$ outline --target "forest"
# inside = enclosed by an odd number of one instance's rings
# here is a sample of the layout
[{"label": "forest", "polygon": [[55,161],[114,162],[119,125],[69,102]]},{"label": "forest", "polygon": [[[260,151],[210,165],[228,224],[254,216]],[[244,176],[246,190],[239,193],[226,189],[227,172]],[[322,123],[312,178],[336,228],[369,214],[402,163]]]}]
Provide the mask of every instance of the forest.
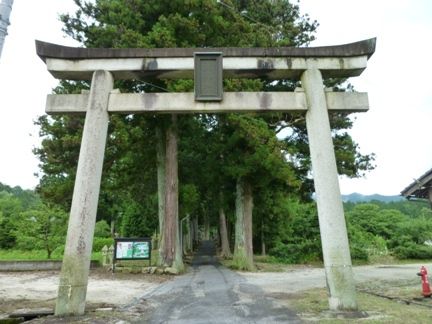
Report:
[{"label": "forest", "polygon": [[[150,115],[111,115],[106,148],[93,249],[96,250],[114,234],[127,237],[157,236],[161,264],[181,266],[181,254],[175,243],[179,220],[188,217],[198,223],[205,239],[213,235],[220,242],[221,256],[234,259],[234,265],[241,269],[253,269],[253,254],[267,254],[279,261],[293,263],[319,261],[321,257],[318,221],[315,203],[307,134],[304,115],[289,113],[242,114]],[[65,34],[81,43],[83,47],[128,48],[200,47],[256,47],[307,46],[315,39],[318,23],[306,14],[302,15],[297,2],[285,0],[260,1],[246,0],[150,0],[102,0],[95,2],[75,0],[77,11],[73,14],[60,15]],[[67,219],[71,204],[84,118],[79,115],[42,115],[35,122],[40,129],[41,145],[33,150],[39,161],[39,184],[34,192],[2,185],[0,196],[0,249],[44,249],[49,257],[64,244]],[[367,261],[381,255],[391,255],[398,258],[431,258],[432,249],[424,243],[432,239],[431,214],[429,206],[406,202],[386,205],[374,202],[365,204],[345,205],[353,259]],[[373,153],[363,153],[348,132],[355,120],[345,113],[331,113],[330,120],[339,174],[353,178],[361,176],[375,167]],[[115,86],[122,92],[185,92],[193,90],[193,80],[153,80],[116,81]],[[301,85],[299,81],[291,80],[270,81],[265,79],[224,79],[224,91],[292,91]],[[89,82],[63,80],[53,91],[58,94],[74,94],[90,88]],[[355,91],[346,79],[326,79],[325,86],[335,91]]]},{"label": "forest", "polygon": [[[374,201],[353,203],[349,202],[343,203],[347,222],[351,253],[353,261],[370,263],[400,259],[432,259],[432,210],[426,202],[412,201],[382,202]],[[19,187],[11,187],[0,183],[0,257],[4,251],[44,251],[36,254],[50,258],[54,251],[55,258],[61,258],[64,246],[68,215],[62,208],[45,205],[37,193],[31,190],[24,190]],[[303,203],[287,200],[286,205],[280,207],[285,216],[278,221],[277,226],[267,228],[264,236],[254,235],[254,254],[261,254],[265,253],[270,261],[286,263],[316,263],[322,260],[318,220],[315,202]],[[96,253],[105,245],[113,244],[110,227],[105,220],[99,220],[96,225],[93,249]],[[126,226],[122,227],[122,236],[151,236],[157,229],[157,222],[153,221],[154,227],[143,227],[132,231]],[[212,223],[212,228],[217,238],[217,225]],[[144,220],[141,224],[151,224],[150,220]],[[152,217],[157,218],[157,211]]]}]

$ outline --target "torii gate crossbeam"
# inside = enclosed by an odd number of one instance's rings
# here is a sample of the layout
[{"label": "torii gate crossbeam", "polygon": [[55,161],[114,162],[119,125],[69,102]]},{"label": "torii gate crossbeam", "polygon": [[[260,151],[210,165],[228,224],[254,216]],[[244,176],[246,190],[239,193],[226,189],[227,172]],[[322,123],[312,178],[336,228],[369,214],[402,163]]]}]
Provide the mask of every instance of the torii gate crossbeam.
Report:
[{"label": "torii gate crossbeam", "polygon": [[[75,95],[48,95],[46,112],[50,114],[63,113],[85,113],[86,117],[79,159],[56,307],[56,315],[84,314],[91,249],[107,131],[109,113],[191,113],[265,111],[305,111],[317,203],[325,270],[329,295],[329,304],[331,310],[354,310],[357,306],[349,246],[330,127],[328,111],[360,112],[368,109],[367,93],[335,93],[324,90],[323,78],[359,76],[366,67],[368,60],[375,50],[376,38],[363,41],[346,45],[308,48],[186,48],[164,49],[92,49],[67,47],[36,41],[37,52],[53,76],[61,79],[82,80],[92,80],[90,93]],[[291,93],[252,92],[244,93],[226,93],[220,102],[197,102],[191,93],[123,94],[112,90],[114,79],[144,79],[149,77],[165,79],[192,78],[194,69],[194,56],[195,52],[223,52],[223,77],[236,77],[301,80],[303,88]]]}]

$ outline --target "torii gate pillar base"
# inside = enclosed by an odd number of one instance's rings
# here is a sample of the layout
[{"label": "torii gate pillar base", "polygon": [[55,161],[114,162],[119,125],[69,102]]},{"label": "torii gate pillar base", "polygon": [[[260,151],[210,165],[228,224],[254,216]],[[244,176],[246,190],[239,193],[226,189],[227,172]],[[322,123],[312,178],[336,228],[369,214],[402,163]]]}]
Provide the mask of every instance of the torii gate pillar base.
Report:
[{"label": "torii gate pillar base", "polygon": [[346,225],[340,191],[335,157],[322,76],[318,69],[311,69],[304,72],[301,78],[302,86],[305,90],[308,106],[308,110],[306,114],[306,121],[316,196],[323,254],[329,298],[329,306],[331,310],[357,310],[356,296]]},{"label": "torii gate pillar base", "polygon": [[55,311],[55,315],[84,315],[89,270],[98,201],[104,154],[109,120],[108,109],[109,94],[113,87],[113,78],[110,72],[104,71],[95,71],[93,76],[82,139],[71,209],[67,236],[61,272]]}]

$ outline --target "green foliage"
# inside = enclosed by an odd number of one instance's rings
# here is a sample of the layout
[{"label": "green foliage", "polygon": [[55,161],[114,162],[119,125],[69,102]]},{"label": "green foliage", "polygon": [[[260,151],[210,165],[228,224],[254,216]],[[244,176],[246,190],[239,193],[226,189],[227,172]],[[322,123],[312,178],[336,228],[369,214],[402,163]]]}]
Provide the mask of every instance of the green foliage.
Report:
[{"label": "green foliage", "polygon": [[236,250],[233,256],[232,262],[230,263],[230,267],[237,270],[252,271],[256,270],[255,269],[254,265],[248,259],[244,250],[243,249],[240,249]]},{"label": "green foliage", "polygon": [[[431,247],[424,244],[428,241],[432,240],[432,218],[430,212],[423,207],[410,202],[374,203],[368,203],[348,204],[348,210],[346,213],[348,224],[348,231],[350,239],[352,257],[358,259],[367,260],[372,256],[386,255],[390,253],[399,258],[406,258],[427,259],[431,257]],[[405,214],[401,211],[410,211],[412,214]]]},{"label": "green foliage", "polygon": [[372,256],[382,256],[388,254],[387,244],[385,239],[378,235],[374,235],[374,234],[367,231],[360,226],[359,225],[348,222],[348,235],[350,243],[350,250],[352,259],[365,261],[369,261]]},{"label": "green foliage", "polygon": [[125,200],[121,206],[122,213],[121,224],[121,236],[128,237],[151,237],[154,232],[158,227],[157,206],[157,194],[150,195],[152,196],[147,196],[141,204],[131,199],[129,200]]},{"label": "green foliage", "polygon": [[114,239],[111,238],[95,237],[93,241],[92,251],[95,252],[101,252],[102,248],[106,245],[109,249],[110,246],[114,246]]},{"label": "green foliage", "polygon": [[[37,249],[25,250],[12,249],[2,250],[0,248],[0,260],[47,260],[47,254],[45,250],[35,250]],[[59,253],[56,251],[54,251],[51,256],[51,259],[61,259],[63,255],[63,253]]]},{"label": "green foliage", "polygon": [[[200,47],[211,46],[218,47],[230,45],[239,47],[276,45],[281,46],[297,46],[308,43],[314,39],[313,32],[317,26],[317,21],[311,21],[307,15],[301,16],[298,5],[293,4],[286,0],[268,1],[225,1],[226,6],[212,0],[196,0],[192,1],[174,0],[158,0],[125,2],[121,0],[103,0],[95,2],[77,1],[79,9],[75,16],[64,15],[60,18],[65,24],[64,31],[87,47],[186,47],[195,46]],[[247,17],[240,13],[247,12]]]},{"label": "green foliage", "polygon": [[432,257],[432,248],[431,246],[421,245],[410,242],[405,245],[401,246],[398,246],[394,248],[394,252],[395,256],[401,259],[431,259]]},{"label": "green foliage", "polygon": [[18,199],[23,209],[29,208],[39,203],[40,199],[39,197],[34,191],[30,190],[25,190],[18,186],[14,187],[13,188],[0,182],[0,194],[4,195],[8,194],[17,199]]},{"label": "green foliage", "polygon": [[41,202],[39,198],[32,190],[24,190],[19,187],[10,188],[12,187],[0,183],[0,248],[13,248],[16,244],[16,234],[15,236],[16,226],[14,220],[18,218],[19,214],[27,209],[32,208]]},{"label": "green foliage", "polygon": [[319,233],[319,226],[316,208],[314,204],[305,204],[295,200],[285,200],[285,206],[286,210],[285,219],[281,219],[280,223],[276,223],[274,228],[277,232],[273,242],[274,245],[270,249],[269,253],[282,261],[289,263],[301,263],[315,261],[322,259],[321,244]]},{"label": "green foliage", "polygon": [[15,227],[16,247],[23,250],[41,249],[45,249],[48,260],[51,256],[51,254],[56,247],[64,243],[66,231],[67,218],[67,214],[59,208],[52,208],[41,204],[35,208],[27,210],[19,214],[18,218],[14,220]]},{"label": "green foliage", "polygon": [[101,220],[101,221],[96,222],[95,227],[94,237],[101,238],[107,238],[111,237],[111,229],[107,222],[105,220]]},{"label": "green foliage", "polygon": [[[47,254],[45,250],[25,250],[25,251],[14,249],[10,249],[4,250],[0,249],[0,260],[47,260]],[[52,253],[51,260],[61,260],[63,256],[64,250],[64,245],[59,245]],[[100,252],[92,252],[92,260],[100,260]]]},{"label": "green foliage", "polygon": [[[255,245],[259,246],[262,236],[269,250],[280,258],[296,262],[319,258],[321,253],[318,224],[315,207],[308,203],[314,188],[309,176],[310,162],[304,115],[281,113],[277,114],[205,115],[183,116],[179,117],[179,148],[180,214],[195,217],[210,218],[210,223],[217,224],[218,209],[223,205],[232,228],[233,219],[235,182],[242,178],[252,183],[255,203],[254,216]],[[315,38],[314,34],[318,24],[306,15],[301,15],[298,4],[287,0],[226,0],[225,5],[213,0],[155,0],[141,1],[104,0],[92,1],[76,0],[77,8],[76,14],[60,16],[66,33],[86,47],[144,48],[163,47],[233,47],[304,46]],[[100,197],[97,215],[99,221],[115,221],[122,236],[151,236],[157,227],[157,220],[155,127],[164,125],[166,117],[145,115],[111,115]],[[83,124],[83,118],[79,116],[41,116],[37,122],[43,144],[33,152],[39,157],[42,176],[38,190],[45,203],[60,205],[67,211],[70,207]],[[353,126],[347,114],[333,114],[331,118],[339,172],[353,178],[372,168],[373,155],[360,155],[357,145],[345,131]],[[224,86],[225,91],[293,91],[298,84],[290,80],[271,81],[260,79],[225,79]],[[170,91],[192,91],[193,80],[178,80],[166,82],[150,79],[151,84],[138,81],[117,81],[115,86],[123,92],[154,92],[164,88]],[[55,89],[56,93],[78,93],[89,86],[86,82],[63,82]],[[102,229],[96,228],[96,236],[106,235],[106,226],[100,225]],[[327,80],[327,86],[337,87],[339,80]]]},{"label": "green foliage", "polygon": [[379,206],[372,204],[358,204],[351,212],[347,213],[347,217],[350,223],[359,226],[366,231],[374,235],[378,235],[388,240],[392,237],[398,228],[399,224],[406,218],[400,211],[388,209],[380,210]]},{"label": "green foliage", "polygon": [[39,158],[42,175],[37,191],[45,202],[62,206],[69,211],[72,198],[73,183],[75,178],[76,169],[79,153],[84,117],[74,115],[49,117],[45,115],[38,118],[35,124],[40,127],[39,135],[42,139],[42,147],[33,149],[34,154]]},{"label": "green foliage", "polygon": [[200,194],[196,185],[192,184],[186,184],[180,186],[180,199],[181,211],[180,211],[182,215],[188,215],[192,214],[198,210],[200,206]]},{"label": "green foliage", "polygon": [[24,190],[19,187],[12,188],[6,185],[0,184],[0,218],[0,249],[38,250],[43,249],[49,259],[54,250],[64,242],[66,232],[67,220],[67,214],[61,209],[57,207],[53,207],[43,204],[37,194],[30,190]]}]

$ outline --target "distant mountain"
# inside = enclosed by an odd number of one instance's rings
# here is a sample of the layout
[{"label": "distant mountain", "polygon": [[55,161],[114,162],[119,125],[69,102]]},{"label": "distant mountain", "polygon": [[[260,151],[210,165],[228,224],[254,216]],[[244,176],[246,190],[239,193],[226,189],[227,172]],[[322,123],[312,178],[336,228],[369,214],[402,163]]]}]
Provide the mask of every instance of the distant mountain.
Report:
[{"label": "distant mountain", "polygon": [[345,202],[354,202],[352,203],[361,202],[367,202],[375,200],[378,201],[386,202],[401,201],[405,199],[404,197],[396,195],[392,196],[387,196],[378,194],[368,195],[364,195],[357,193],[351,193],[353,194],[346,195],[342,195],[342,200]]}]

